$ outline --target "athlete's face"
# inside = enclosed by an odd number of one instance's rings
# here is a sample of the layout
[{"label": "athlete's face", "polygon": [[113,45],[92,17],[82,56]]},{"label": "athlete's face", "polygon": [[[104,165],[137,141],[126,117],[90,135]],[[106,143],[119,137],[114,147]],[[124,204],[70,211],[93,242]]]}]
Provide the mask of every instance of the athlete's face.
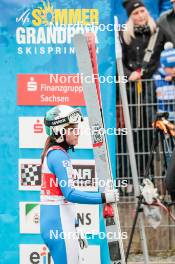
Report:
[{"label": "athlete's face", "polygon": [[80,130],[78,126],[78,124],[74,124],[76,125],[72,125],[66,128],[66,141],[69,145],[73,145],[74,146],[78,144],[78,140],[80,132]]},{"label": "athlete's face", "polygon": [[147,24],[148,22],[148,13],[146,8],[144,7],[140,7],[136,8],[131,14],[131,17],[133,21],[134,25],[143,26]]}]

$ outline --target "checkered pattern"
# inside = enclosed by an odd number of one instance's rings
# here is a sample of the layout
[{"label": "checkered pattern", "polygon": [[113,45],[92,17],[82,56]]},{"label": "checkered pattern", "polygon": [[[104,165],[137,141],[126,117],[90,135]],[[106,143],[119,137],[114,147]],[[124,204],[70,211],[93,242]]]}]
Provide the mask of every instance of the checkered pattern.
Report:
[{"label": "checkered pattern", "polygon": [[41,165],[37,164],[21,164],[21,185],[24,186],[40,186],[41,184]]}]

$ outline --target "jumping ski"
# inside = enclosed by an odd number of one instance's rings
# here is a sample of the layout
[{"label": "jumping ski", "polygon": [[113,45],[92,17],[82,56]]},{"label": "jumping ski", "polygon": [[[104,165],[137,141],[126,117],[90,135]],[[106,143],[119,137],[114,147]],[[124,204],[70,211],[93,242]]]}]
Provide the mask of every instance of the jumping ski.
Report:
[{"label": "jumping ski", "polygon": [[[104,123],[103,116],[102,103],[100,95],[100,85],[99,80],[95,77],[95,81],[90,83],[83,81],[82,86],[87,109],[88,117],[90,128],[93,133],[91,133],[92,139],[93,149],[97,175],[98,179],[102,180],[106,182],[110,183],[110,189],[114,188],[113,179],[106,136],[105,133],[101,133],[101,128],[104,132]],[[106,234],[108,242],[109,253],[110,259],[110,264],[125,264],[125,258],[121,233],[117,204],[112,204],[108,205],[105,205],[103,210],[105,219],[106,230]],[[76,53],[78,63],[79,71],[85,76],[93,76],[98,74],[98,69],[96,55],[95,37],[92,33],[88,33],[87,36],[80,34],[74,35],[74,45]],[[103,193],[105,187],[99,186],[99,190]],[[112,238],[107,235],[110,234],[114,234]]]}]

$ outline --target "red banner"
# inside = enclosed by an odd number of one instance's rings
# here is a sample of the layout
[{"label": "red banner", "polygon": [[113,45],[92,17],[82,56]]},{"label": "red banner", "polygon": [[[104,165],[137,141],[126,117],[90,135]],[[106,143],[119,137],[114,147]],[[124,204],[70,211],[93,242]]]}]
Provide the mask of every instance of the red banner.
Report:
[{"label": "red banner", "polygon": [[37,106],[41,105],[46,106],[63,105],[61,104],[72,106],[85,106],[85,103],[82,88],[80,76],[79,74],[18,74],[17,80],[18,86],[18,94],[17,105],[33,105]]}]

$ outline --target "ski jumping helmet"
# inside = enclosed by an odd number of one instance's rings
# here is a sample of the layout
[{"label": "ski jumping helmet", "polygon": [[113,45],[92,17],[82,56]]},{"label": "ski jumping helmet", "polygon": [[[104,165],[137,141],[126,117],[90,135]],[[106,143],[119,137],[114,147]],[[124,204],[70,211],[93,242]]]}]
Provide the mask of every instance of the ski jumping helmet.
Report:
[{"label": "ski jumping helmet", "polygon": [[47,135],[52,136],[55,138],[57,143],[62,143],[64,140],[64,134],[60,132],[66,127],[72,124],[79,124],[82,120],[83,122],[83,117],[81,112],[80,109],[76,108],[76,109],[69,106],[64,105],[60,105],[50,109],[46,114],[45,119],[44,117],[44,122]]}]

